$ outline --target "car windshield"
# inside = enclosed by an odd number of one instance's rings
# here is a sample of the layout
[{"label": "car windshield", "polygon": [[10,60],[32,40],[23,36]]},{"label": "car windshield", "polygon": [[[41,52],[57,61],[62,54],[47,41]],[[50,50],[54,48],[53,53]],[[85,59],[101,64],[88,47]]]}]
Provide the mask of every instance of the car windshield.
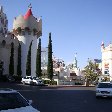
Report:
[{"label": "car windshield", "polygon": [[39,78],[37,77],[33,77],[34,80],[39,80]]},{"label": "car windshield", "polygon": [[34,78],[30,77],[24,77],[24,79],[31,79],[32,80]]},{"label": "car windshield", "polygon": [[112,88],[112,84],[110,83],[99,83],[98,86],[98,88]]},{"label": "car windshield", "polygon": [[17,108],[24,107],[29,105],[27,101],[18,93],[0,93],[0,110],[12,109]]}]

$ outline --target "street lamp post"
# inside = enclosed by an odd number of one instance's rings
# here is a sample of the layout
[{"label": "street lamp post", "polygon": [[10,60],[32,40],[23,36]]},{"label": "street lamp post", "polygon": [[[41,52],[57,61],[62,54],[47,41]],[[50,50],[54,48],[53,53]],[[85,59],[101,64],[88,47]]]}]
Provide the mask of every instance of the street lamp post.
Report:
[{"label": "street lamp post", "polygon": [[[86,81],[85,79],[86,83],[86,86],[89,86],[89,82],[88,77],[87,78],[88,73],[86,73]],[[87,63],[88,61],[88,66],[87,64],[89,71],[90,69],[90,62],[89,57]]]}]

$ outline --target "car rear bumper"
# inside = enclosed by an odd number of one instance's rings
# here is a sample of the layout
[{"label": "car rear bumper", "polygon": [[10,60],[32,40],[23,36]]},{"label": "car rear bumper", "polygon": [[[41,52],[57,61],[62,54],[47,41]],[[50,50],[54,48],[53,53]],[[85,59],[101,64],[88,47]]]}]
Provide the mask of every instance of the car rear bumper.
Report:
[{"label": "car rear bumper", "polygon": [[96,93],[96,97],[112,97],[112,94],[108,94]]},{"label": "car rear bumper", "polygon": [[45,85],[42,83],[34,82],[34,85]]},{"label": "car rear bumper", "polygon": [[29,84],[33,84],[33,81],[30,81]]}]

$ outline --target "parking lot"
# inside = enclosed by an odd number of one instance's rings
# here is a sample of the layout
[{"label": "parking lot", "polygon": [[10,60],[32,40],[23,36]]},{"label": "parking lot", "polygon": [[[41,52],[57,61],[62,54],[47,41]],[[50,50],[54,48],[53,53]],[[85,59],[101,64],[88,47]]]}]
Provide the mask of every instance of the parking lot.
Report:
[{"label": "parking lot", "polygon": [[35,86],[25,85],[13,83],[0,83],[0,88],[12,88],[18,90],[22,95],[28,99],[32,99],[33,101],[33,107],[37,108],[42,112],[112,112],[111,106],[112,104],[112,99],[105,99],[107,98],[100,99],[96,99],[95,96],[95,87],[61,87],[43,86],[44,87],[39,86]]}]

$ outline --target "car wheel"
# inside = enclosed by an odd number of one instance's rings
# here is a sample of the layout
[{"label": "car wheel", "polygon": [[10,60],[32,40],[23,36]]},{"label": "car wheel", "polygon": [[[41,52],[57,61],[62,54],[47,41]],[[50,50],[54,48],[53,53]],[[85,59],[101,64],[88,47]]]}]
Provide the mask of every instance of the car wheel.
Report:
[{"label": "car wheel", "polygon": [[35,85],[37,85],[35,81],[34,84]]},{"label": "car wheel", "polygon": [[25,85],[25,82],[23,80],[23,85]]}]

